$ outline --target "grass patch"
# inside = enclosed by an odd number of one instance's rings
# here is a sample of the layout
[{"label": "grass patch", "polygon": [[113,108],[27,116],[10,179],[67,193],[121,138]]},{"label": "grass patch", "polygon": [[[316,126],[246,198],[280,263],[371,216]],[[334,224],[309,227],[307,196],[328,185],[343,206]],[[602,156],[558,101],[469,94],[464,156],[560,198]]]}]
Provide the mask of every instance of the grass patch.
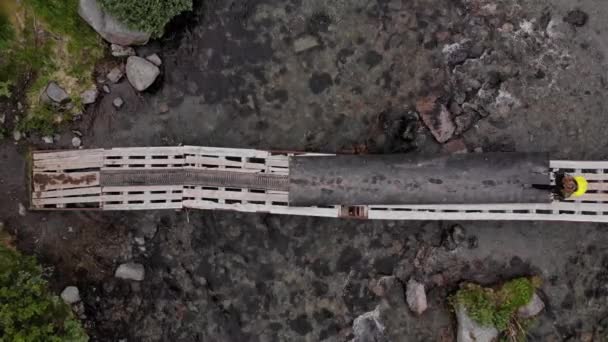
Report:
[{"label": "grass patch", "polygon": [[482,326],[493,326],[497,328],[501,334],[504,341],[525,341],[526,332],[530,321],[519,319],[516,314],[517,310],[521,307],[529,303],[537,287],[540,287],[540,279],[536,278],[518,278],[505,283],[499,288],[485,288],[475,284],[468,283],[463,285],[459,291],[449,299],[454,308],[461,306],[465,308],[469,317]]},{"label": "grass patch", "polygon": [[0,13],[0,51],[4,51],[4,50],[8,49],[9,45],[13,43],[15,33],[7,15]]},{"label": "grass patch", "polygon": [[185,11],[191,11],[193,7],[193,0],[100,0],[101,7],[131,28],[145,32],[150,32],[155,39],[163,35],[165,26],[172,18]]},{"label": "grass patch", "polygon": [[[25,133],[37,132],[47,134],[56,131],[60,123],[82,110],[80,103],[80,94],[93,85],[93,71],[96,63],[103,55],[103,44],[97,34],[78,15],[78,0],[23,0],[21,5],[14,5],[12,25],[14,36],[0,60],[0,85],[4,82],[12,86],[22,81],[27,82],[27,113],[17,125],[17,129]],[[40,94],[50,80],[55,81],[70,94],[72,102],[68,107],[55,108],[42,105],[39,101]],[[7,0],[12,3],[17,0]],[[8,20],[9,27],[12,20]]]}]

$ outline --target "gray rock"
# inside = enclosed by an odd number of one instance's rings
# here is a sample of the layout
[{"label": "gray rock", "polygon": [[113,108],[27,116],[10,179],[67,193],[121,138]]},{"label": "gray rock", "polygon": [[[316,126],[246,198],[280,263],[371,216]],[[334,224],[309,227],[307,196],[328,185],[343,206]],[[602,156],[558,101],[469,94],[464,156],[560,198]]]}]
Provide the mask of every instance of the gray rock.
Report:
[{"label": "gray rock", "polygon": [[422,120],[436,140],[440,143],[445,143],[453,136],[456,130],[456,127],[450,113],[445,105],[436,103],[437,98],[433,95],[420,99],[416,102],[416,107]]},{"label": "gray rock", "polygon": [[141,281],[145,278],[145,270],[143,264],[133,263],[126,263],[120,265],[115,272],[115,277],[128,280]]},{"label": "gray rock", "polygon": [[115,66],[106,76],[106,78],[113,83],[115,83],[119,82],[123,75],[123,73],[120,68],[116,67]]},{"label": "gray rock", "polygon": [[408,281],[406,289],[406,300],[411,310],[418,315],[422,314],[428,307],[426,295],[424,285],[418,282],[412,278]]},{"label": "gray rock", "polygon": [[47,98],[56,103],[61,104],[65,103],[69,101],[69,96],[65,90],[59,86],[56,82],[53,81],[49,82],[44,91],[44,96],[45,94]]},{"label": "gray rock", "polygon": [[378,307],[375,310],[365,313],[354,320],[353,325],[353,331],[354,337],[350,342],[389,342],[384,332],[385,328],[380,319],[380,311]]},{"label": "gray rock", "polygon": [[66,304],[71,305],[76,303],[80,301],[81,299],[80,297],[78,288],[74,286],[68,286],[62,291],[60,296]]},{"label": "gray rock", "polygon": [[97,88],[93,88],[83,92],[81,95],[82,103],[86,105],[87,104],[91,104],[95,103],[99,94]]},{"label": "gray rock", "polygon": [[135,237],[134,240],[136,244],[140,245],[144,245],[145,243],[145,239],[142,237]]},{"label": "gray rock", "polygon": [[299,38],[294,41],[294,49],[295,53],[299,53],[313,48],[318,46],[319,44],[317,38],[313,36],[308,35]]},{"label": "gray rock", "polygon": [[530,318],[538,315],[544,309],[545,305],[541,298],[535,293],[534,293],[529,303],[522,307],[518,309],[517,313],[519,317],[524,318]]},{"label": "gray rock", "polygon": [[74,137],[72,140],[72,145],[75,147],[80,147],[82,143],[82,142],[81,138],[77,137]]},{"label": "gray rock", "polygon": [[114,107],[118,109],[122,107],[124,103],[123,99],[119,97],[118,97],[114,99],[113,102]]},{"label": "gray rock", "polygon": [[462,305],[456,308],[456,314],[458,323],[457,336],[457,342],[492,342],[497,338],[499,333],[497,329],[493,326],[487,327],[481,326],[472,320],[467,314],[466,310]]},{"label": "gray rock", "polygon": [[111,52],[112,56],[117,57],[124,57],[133,56],[136,54],[134,48],[128,46],[124,46],[116,44],[111,44]]},{"label": "gray rock", "polygon": [[563,18],[564,22],[566,22],[572,25],[577,27],[581,27],[585,25],[587,22],[589,17],[587,13],[582,11],[578,9],[571,11]]},{"label": "gray rock", "polygon": [[132,45],[143,45],[147,43],[150,38],[150,33],[130,29],[125,25],[112,16],[104,12],[100,7],[96,0],[80,0],[78,12],[81,17],[99,34],[107,41],[111,43],[125,46]]},{"label": "gray rock", "polygon": [[0,124],[4,124],[6,119],[6,115],[4,114],[0,114]]},{"label": "gray rock", "polygon": [[132,86],[139,91],[143,91],[152,85],[161,72],[158,67],[149,61],[143,58],[135,56],[130,56],[127,61],[126,70],[127,77]]},{"label": "gray rock", "polygon": [[103,89],[104,92],[109,94],[111,92],[109,86],[107,85],[103,85],[102,89]]},{"label": "gray rock", "polygon": [[26,208],[22,203],[18,203],[18,212],[20,216],[26,216],[27,212]]},{"label": "gray rock", "polygon": [[162,61],[158,54],[154,53],[154,54],[147,56],[146,59],[151,62],[157,66],[161,66],[162,65]]},{"label": "gray rock", "polygon": [[20,141],[22,137],[22,135],[20,131],[15,130],[14,132],[13,130],[13,137],[15,141]]},{"label": "gray rock", "polygon": [[43,136],[42,139],[43,142],[47,144],[51,144],[54,143],[54,140],[52,136]]},{"label": "gray rock", "polygon": [[169,111],[169,107],[167,103],[161,103],[159,106],[159,112],[162,113],[167,113]]}]

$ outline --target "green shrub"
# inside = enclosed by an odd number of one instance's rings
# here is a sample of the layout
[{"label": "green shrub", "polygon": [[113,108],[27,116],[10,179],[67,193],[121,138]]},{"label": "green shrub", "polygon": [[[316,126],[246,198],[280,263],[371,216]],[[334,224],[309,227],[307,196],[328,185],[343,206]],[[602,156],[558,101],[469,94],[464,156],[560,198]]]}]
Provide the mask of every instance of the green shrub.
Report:
[{"label": "green shrub", "polygon": [[525,332],[529,322],[521,321],[518,319],[516,313],[519,308],[530,302],[537,286],[539,286],[539,280],[535,278],[518,278],[507,282],[497,289],[482,287],[476,284],[466,284],[450,299],[451,303],[454,308],[461,306],[465,308],[469,317],[482,326],[494,326],[504,335],[509,336],[508,340],[517,341],[525,341]]},{"label": "green shrub", "polygon": [[48,292],[46,279],[44,280],[42,270],[34,258],[25,256],[0,244],[0,342],[87,342],[88,338],[81,325],[74,317],[69,307],[56,296]]},{"label": "green shrub", "polygon": [[7,16],[1,13],[0,14],[0,51],[5,51],[9,47],[12,42],[14,38],[14,31],[12,26]]},{"label": "green shrub", "polygon": [[174,17],[182,12],[192,10],[192,0],[100,0],[101,6],[111,14],[131,28],[151,33],[153,37],[157,38],[163,35],[166,24]]}]

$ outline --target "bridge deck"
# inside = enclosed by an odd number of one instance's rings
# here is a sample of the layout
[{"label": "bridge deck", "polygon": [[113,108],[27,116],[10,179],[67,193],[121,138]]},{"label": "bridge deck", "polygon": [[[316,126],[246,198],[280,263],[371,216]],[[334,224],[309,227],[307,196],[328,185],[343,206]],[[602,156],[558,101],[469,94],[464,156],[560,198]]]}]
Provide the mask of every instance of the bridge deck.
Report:
[{"label": "bridge deck", "polygon": [[[559,171],[585,176],[589,182],[589,192],[579,199],[542,204],[430,205],[382,205],[360,206],[288,207],[288,193],[285,187],[272,187],[265,183],[254,183],[270,178],[274,180],[289,177],[289,156],[294,154],[247,149],[217,148],[189,146],[170,147],[121,148],[60,151],[41,151],[33,153],[31,208],[35,210],[146,210],[191,208],[195,209],[220,210],[328,217],[349,217],[375,219],[414,220],[544,220],[608,222],[608,161],[551,161],[552,177]],[[129,180],[138,179],[137,184],[117,185],[116,181],[110,183],[108,175],[135,175],[145,170],[152,170],[162,176],[156,177],[153,184],[141,184],[141,177],[124,178]],[[233,178],[222,178],[211,186],[192,183],[192,174],[212,174],[218,171],[227,171]],[[168,176],[177,173],[191,174],[179,182]],[[235,184],[226,183],[231,179],[237,179]]]}]

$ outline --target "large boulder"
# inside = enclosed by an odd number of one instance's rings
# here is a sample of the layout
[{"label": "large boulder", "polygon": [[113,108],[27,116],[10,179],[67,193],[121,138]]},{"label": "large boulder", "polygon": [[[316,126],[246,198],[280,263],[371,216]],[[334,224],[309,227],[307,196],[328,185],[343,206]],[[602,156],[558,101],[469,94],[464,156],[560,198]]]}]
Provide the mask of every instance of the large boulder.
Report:
[{"label": "large boulder", "polygon": [[160,69],[155,65],[151,62],[143,58],[136,56],[132,56],[128,58],[126,66],[126,71],[127,77],[132,86],[139,91],[143,91],[152,85],[160,73]]},{"label": "large boulder", "polygon": [[102,10],[96,0],[79,0],[79,15],[100,35],[107,41],[111,43],[125,46],[132,45],[143,45],[147,43],[150,38],[150,33],[130,29],[124,24],[120,22],[115,18]]}]

